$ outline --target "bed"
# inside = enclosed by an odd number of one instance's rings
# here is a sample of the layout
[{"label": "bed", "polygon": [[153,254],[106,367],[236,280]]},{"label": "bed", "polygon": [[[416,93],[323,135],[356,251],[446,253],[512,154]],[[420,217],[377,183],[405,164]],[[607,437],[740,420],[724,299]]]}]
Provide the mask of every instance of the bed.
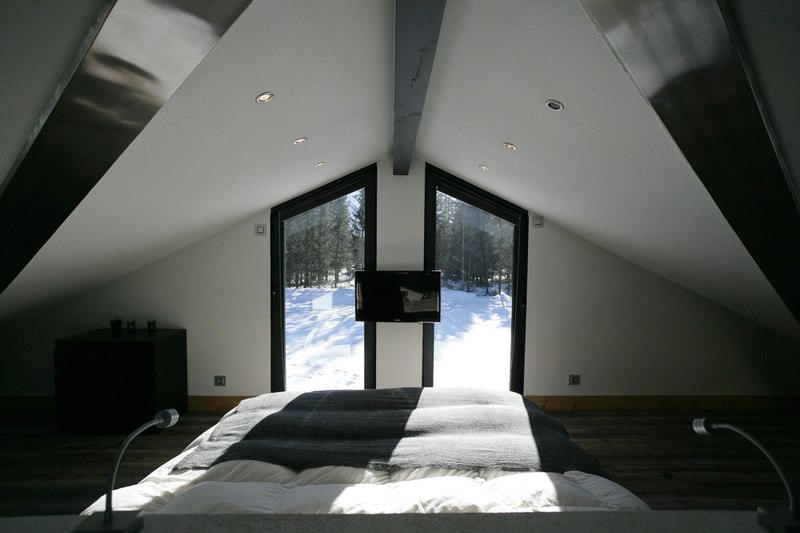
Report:
[{"label": "bed", "polygon": [[[114,510],[140,509],[145,513],[192,514],[221,513],[408,513],[645,510],[649,507],[636,496],[610,479],[599,463],[575,444],[561,425],[528,400],[516,393],[465,388],[397,388],[389,389],[270,393],[244,400],[176,456],[135,485],[114,490]],[[101,496],[84,514],[103,510],[104,500]]]}]

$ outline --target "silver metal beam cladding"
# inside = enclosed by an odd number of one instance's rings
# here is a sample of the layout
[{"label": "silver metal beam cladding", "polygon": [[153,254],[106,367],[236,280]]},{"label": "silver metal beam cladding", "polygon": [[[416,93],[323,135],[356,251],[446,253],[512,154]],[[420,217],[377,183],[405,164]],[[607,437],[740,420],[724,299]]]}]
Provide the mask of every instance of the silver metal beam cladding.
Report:
[{"label": "silver metal beam cladding", "polygon": [[794,316],[800,319],[800,235],[800,214],[778,150],[766,127],[769,122],[748,77],[748,69],[736,47],[739,41],[730,31],[736,21],[728,20],[715,0],[582,0],[583,5],[625,70],[651,105],[741,241]]},{"label": "silver metal beam cladding", "polygon": [[87,40],[92,43],[84,50],[55,103],[46,109],[0,190],[0,292],[6,288],[143,129],[164,104],[216,44],[222,35],[247,7],[251,0],[200,1],[196,0],[125,0],[116,3],[107,15],[103,11],[98,19],[103,26],[94,28]]}]

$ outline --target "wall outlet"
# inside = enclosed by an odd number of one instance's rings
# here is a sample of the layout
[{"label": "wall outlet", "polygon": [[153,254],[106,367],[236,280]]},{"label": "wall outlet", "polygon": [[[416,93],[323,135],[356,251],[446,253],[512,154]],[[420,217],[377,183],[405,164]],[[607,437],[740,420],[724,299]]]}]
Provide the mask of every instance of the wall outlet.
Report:
[{"label": "wall outlet", "polygon": [[215,375],[214,378],[214,385],[217,386],[226,386],[226,376],[224,375]]},{"label": "wall outlet", "polygon": [[571,385],[580,385],[580,375],[576,374],[571,374],[570,376],[569,374],[568,384]]}]

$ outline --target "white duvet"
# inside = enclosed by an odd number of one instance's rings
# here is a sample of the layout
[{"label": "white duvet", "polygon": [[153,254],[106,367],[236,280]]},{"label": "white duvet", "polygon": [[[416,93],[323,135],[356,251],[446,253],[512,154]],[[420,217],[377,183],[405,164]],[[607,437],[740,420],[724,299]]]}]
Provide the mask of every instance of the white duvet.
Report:
[{"label": "white duvet", "polygon": [[[210,429],[194,441],[185,451],[160,467],[136,485],[114,490],[113,505],[115,510],[141,509],[146,513],[190,514],[219,513],[390,513],[497,512],[608,510],[648,510],[648,506],[628,490],[605,478],[578,471],[569,471],[562,474],[539,472],[507,472],[495,470],[455,470],[435,468],[416,468],[389,472],[358,468],[335,466],[308,469],[298,472],[274,464],[245,460],[224,462],[205,470],[172,471],[173,466],[211,434]],[[103,510],[106,500],[102,496],[82,514]]]}]

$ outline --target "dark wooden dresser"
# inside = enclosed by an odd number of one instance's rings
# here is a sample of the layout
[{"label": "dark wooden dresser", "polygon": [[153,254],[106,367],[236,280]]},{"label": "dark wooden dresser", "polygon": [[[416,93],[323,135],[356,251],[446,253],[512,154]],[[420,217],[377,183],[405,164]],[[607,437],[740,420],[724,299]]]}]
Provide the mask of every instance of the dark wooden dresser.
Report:
[{"label": "dark wooden dresser", "polygon": [[54,341],[56,414],[59,431],[111,431],[128,432],[149,421],[158,410],[175,407],[181,414],[187,410],[186,329],[165,329],[149,333],[145,330],[123,331],[115,334],[109,329],[100,329]]}]

